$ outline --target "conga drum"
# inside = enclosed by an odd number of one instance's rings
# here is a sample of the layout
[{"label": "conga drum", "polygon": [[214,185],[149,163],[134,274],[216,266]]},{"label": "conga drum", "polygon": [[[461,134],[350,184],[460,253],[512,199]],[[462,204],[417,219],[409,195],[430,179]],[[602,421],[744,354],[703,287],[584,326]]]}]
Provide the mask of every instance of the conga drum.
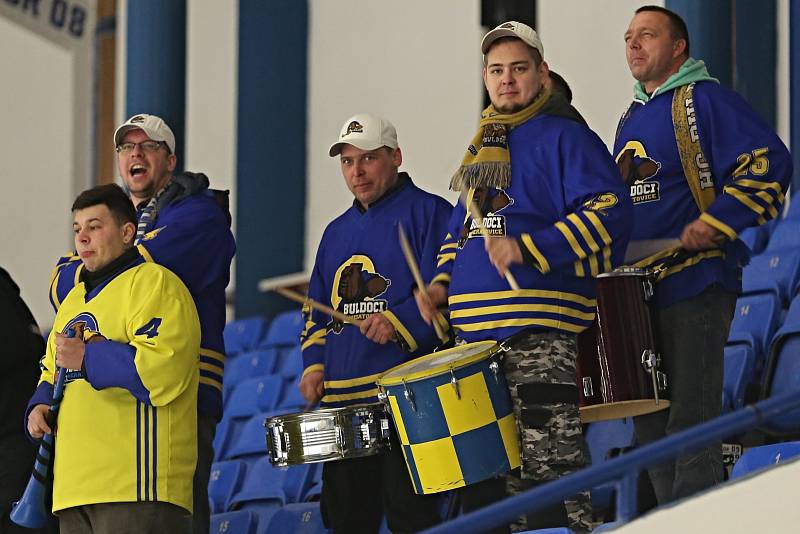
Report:
[{"label": "conga drum", "polygon": [[593,325],[578,336],[577,382],[580,398],[580,414],[583,422],[588,422],[637,416],[669,408],[666,374],[662,370],[649,302],[652,297],[653,287],[650,275],[642,269],[623,268],[597,276],[597,313]]},{"label": "conga drum", "polygon": [[381,392],[380,396],[387,404],[398,434],[415,492],[421,494],[442,492],[484,480],[521,466],[518,432],[511,399],[502,366],[502,351],[494,341],[484,341],[459,346],[424,356],[390,369],[377,380]]}]

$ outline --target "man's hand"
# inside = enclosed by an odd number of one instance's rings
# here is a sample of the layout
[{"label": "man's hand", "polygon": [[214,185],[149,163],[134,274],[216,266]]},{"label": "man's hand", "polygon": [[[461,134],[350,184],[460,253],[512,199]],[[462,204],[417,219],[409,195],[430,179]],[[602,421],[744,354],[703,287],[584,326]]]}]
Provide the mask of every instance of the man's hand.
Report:
[{"label": "man's hand", "polygon": [[432,324],[433,319],[437,313],[437,307],[447,304],[448,298],[448,289],[444,284],[438,283],[432,283],[427,286],[427,299],[418,289],[414,291],[415,299],[419,309],[421,317],[428,325]]},{"label": "man's hand", "polygon": [[684,228],[680,237],[681,244],[686,250],[695,251],[718,248],[723,238],[722,234],[716,229],[700,219],[696,219]]},{"label": "man's hand", "polygon": [[394,327],[388,319],[382,313],[374,313],[361,322],[360,330],[363,335],[372,341],[379,344],[385,344],[394,339],[396,332]]},{"label": "man's hand", "polygon": [[311,405],[315,405],[324,396],[325,388],[324,390],[323,371],[312,371],[302,377],[299,386],[300,391],[302,395]]},{"label": "man's hand", "polygon": [[56,333],[56,337],[55,341],[56,347],[55,357],[56,365],[63,368],[75,370],[79,370],[82,368],[85,351],[85,344],[82,339],[75,337],[69,337],[60,333]]},{"label": "man's hand", "polygon": [[41,439],[45,433],[52,433],[52,429],[48,426],[46,417],[50,407],[46,404],[37,404],[31,411],[28,418],[27,428],[29,433],[34,439]]},{"label": "man's hand", "polygon": [[510,265],[514,263],[523,264],[523,257],[516,238],[506,237],[493,237],[484,239],[485,244],[485,248],[489,255],[490,260],[497,270],[501,277],[504,277]]}]

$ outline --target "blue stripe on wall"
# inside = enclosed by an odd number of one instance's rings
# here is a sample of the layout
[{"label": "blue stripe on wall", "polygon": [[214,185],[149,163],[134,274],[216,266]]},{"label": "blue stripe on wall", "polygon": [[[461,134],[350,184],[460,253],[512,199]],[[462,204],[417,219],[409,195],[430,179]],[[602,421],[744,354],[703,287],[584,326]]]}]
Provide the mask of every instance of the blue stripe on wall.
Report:
[{"label": "blue stripe on wall", "polygon": [[128,2],[127,23],[126,118],[138,113],[146,113],[158,115],[166,121],[175,134],[178,159],[178,172],[183,168],[185,127],[186,43],[186,0],[137,0]]},{"label": "blue stripe on wall", "polygon": [[680,15],[687,24],[690,40],[690,55],[695,58],[704,60],[711,75],[719,79],[721,84],[729,88],[733,88],[732,39],[732,9],[730,0],[665,0],[665,7]]},{"label": "blue stripe on wall", "polygon": [[734,7],[735,28],[734,83],[735,90],[745,98],[768,124],[775,128],[776,106],[776,0],[736,0]]},{"label": "blue stripe on wall", "polygon": [[237,113],[237,222],[236,316],[241,317],[259,314],[271,315],[295,305],[276,295],[259,293],[257,287],[259,279],[297,272],[303,269],[305,225],[308,6],[306,0],[239,0],[238,108]]}]

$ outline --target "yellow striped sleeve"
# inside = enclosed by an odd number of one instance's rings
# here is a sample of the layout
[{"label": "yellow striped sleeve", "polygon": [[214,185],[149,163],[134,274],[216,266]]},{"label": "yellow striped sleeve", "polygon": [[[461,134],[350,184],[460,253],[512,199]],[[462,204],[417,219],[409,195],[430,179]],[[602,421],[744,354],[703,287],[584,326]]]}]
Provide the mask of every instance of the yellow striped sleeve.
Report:
[{"label": "yellow striped sleeve", "polygon": [[731,196],[755,213],[758,214],[758,224],[764,224],[766,220],[763,215],[766,209],[752,200],[748,194],[743,192],[738,189],[729,186],[724,189],[725,193]]},{"label": "yellow striped sleeve", "polygon": [[377,386],[376,388],[361,392],[342,394],[334,394],[326,395],[322,398],[322,402],[328,403],[344,401],[367,398],[377,396],[379,392]]},{"label": "yellow striped sleeve", "polygon": [[366,384],[375,383],[379,377],[386,373],[384,372],[378,373],[362,377],[344,380],[335,380],[325,381],[324,384],[326,388],[335,388],[339,389],[353,387],[361,386]]},{"label": "yellow striped sleeve", "polygon": [[523,233],[520,238],[524,245],[535,259],[537,263],[536,267],[544,274],[550,273],[550,266],[548,261],[535,245],[530,235]]},{"label": "yellow striped sleeve", "polygon": [[313,372],[323,372],[324,374],[324,364],[314,364],[305,368],[302,374],[302,378],[309,374]]},{"label": "yellow striped sleeve", "polygon": [[307,337],[307,339],[301,344],[301,350],[304,350],[309,347],[313,345],[325,345],[325,339],[326,331],[323,327]]},{"label": "yellow striped sleeve", "polygon": [[446,273],[441,273],[437,275],[431,280],[431,283],[436,283],[449,284],[451,280],[451,278],[450,274]]},{"label": "yellow striped sleeve", "polygon": [[583,266],[580,260],[584,258],[584,253],[571,229],[564,223],[562,221],[558,221],[555,225],[558,230],[563,234],[578,259],[575,263],[575,271],[577,277],[584,277],[584,271]]},{"label": "yellow striped sleeve", "polygon": [[726,235],[729,239],[733,240],[737,238],[737,233],[729,226],[720,221],[716,218],[711,215],[707,212],[705,212],[700,215],[700,219],[721,232]]},{"label": "yellow striped sleeve", "polygon": [[392,311],[386,310],[387,311],[381,312],[393,325],[397,334],[401,336],[406,342],[410,352],[416,351],[418,347],[416,340],[407,329],[400,321]]}]

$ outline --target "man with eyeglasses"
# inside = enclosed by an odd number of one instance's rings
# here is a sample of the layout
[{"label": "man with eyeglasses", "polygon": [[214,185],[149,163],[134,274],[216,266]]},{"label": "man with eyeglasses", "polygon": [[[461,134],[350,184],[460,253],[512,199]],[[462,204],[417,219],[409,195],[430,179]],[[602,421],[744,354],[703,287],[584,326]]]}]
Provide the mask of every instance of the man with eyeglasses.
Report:
[{"label": "man with eyeglasses", "polygon": [[[231,232],[226,193],[210,190],[208,178],[204,174],[185,172],[173,175],[177,163],[174,134],[164,120],[155,115],[139,114],[131,117],[117,129],[114,135],[119,172],[137,212],[136,245],[145,260],[163,265],[179,276],[193,296],[201,322],[200,375],[198,398],[198,459],[194,482],[194,504],[193,533],[208,533],[210,513],[207,494],[216,425],[222,414],[222,382],[225,354],[223,335],[225,320],[225,289],[229,281],[231,260],[235,252],[235,242]],[[50,288],[51,303],[57,311],[61,302],[73,286],[82,264],[78,256],[72,253],[60,259],[54,271]]]}]

